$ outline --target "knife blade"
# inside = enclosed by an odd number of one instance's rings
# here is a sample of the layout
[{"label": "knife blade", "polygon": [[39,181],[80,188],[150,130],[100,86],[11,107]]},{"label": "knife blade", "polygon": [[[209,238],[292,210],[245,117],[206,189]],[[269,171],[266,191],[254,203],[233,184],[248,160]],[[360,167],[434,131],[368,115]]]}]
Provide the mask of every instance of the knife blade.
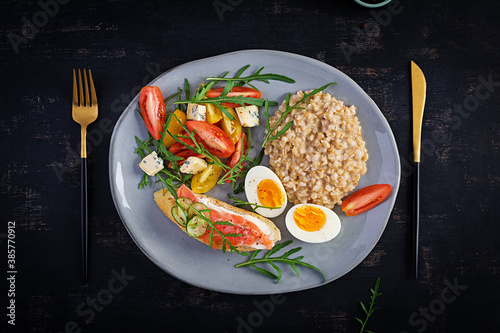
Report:
[{"label": "knife blade", "polygon": [[412,99],[413,138],[414,170],[413,219],[413,278],[417,279],[418,275],[419,225],[419,210],[420,182],[420,161],[422,124],[426,97],[426,82],[425,77],[421,69],[411,60]]}]

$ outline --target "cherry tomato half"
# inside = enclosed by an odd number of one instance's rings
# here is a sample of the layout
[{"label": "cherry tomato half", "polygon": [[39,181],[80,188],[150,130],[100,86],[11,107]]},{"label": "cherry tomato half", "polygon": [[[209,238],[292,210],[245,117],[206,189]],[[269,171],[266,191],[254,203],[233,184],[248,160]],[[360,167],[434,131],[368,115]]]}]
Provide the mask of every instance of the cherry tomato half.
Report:
[{"label": "cherry tomato half", "polygon": [[[177,154],[182,151],[187,149],[186,146],[190,146],[193,147],[195,146],[193,141],[191,139],[187,138],[179,138],[177,139],[184,143],[181,143],[176,141],[169,149],[174,155]],[[180,134],[187,134],[184,132]]]},{"label": "cherry tomato half", "polygon": [[[240,96],[254,98],[261,98],[261,92],[255,89],[248,87],[233,87],[233,89],[225,96],[230,97]],[[224,89],[224,87],[214,89],[208,92],[207,92],[206,96],[210,98],[214,98],[219,97]],[[230,103],[226,102],[221,104],[224,106],[234,108],[242,106],[236,103]]]},{"label": "cherry tomato half", "polygon": [[237,143],[241,136],[241,132],[242,128],[241,124],[235,111],[233,108],[228,107],[227,109],[229,112],[234,118],[235,119],[230,119],[227,115],[223,113],[222,115],[222,119],[220,123],[220,127],[231,139],[235,144]]},{"label": "cherry tomato half", "polygon": [[[181,124],[183,125],[185,124],[187,120],[186,115],[183,111],[180,110],[176,110],[171,116],[172,118],[169,125],[168,130],[168,132],[172,133],[174,135],[179,135],[183,130]],[[168,133],[167,133],[164,139],[164,144],[166,148],[170,148],[172,145],[176,143],[175,139]],[[173,116],[174,114],[177,118],[177,119]]]},{"label": "cherry tomato half", "polygon": [[[246,154],[247,150],[247,146],[248,144],[246,136],[243,132],[240,137],[240,138],[236,144],[235,148],[235,152],[227,159],[226,164],[231,168],[233,168],[240,160],[242,156]],[[239,167],[242,171],[244,167],[244,163],[242,163]],[[231,180],[227,179],[225,183],[231,183]]]},{"label": "cherry tomato half", "polygon": [[191,188],[194,193],[204,193],[208,191],[215,186],[222,172],[222,168],[214,164],[210,164],[209,166],[200,173],[194,175],[191,181]]},{"label": "cherry tomato half", "polygon": [[376,206],[382,202],[389,195],[392,190],[392,186],[388,184],[376,184],[361,189],[353,193],[343,200],[342,205],[342,210],[349,216],[354,216],[364,212]]},{"label": "cherry tomato half", "polygon": [[199,121],[191,120],[186,123],[186,125],[190,131],[196,130],[197,134],[200,138],[201,142],[208,151],[217,156],[221,158],[226,158],[230,156],[235,150],[235,146],[233,142],[229,137],[223,130],[216,126],[203,121]]},{"label": "cherry tomato half", "polygon": [[214,124],[218,122],[222,119],[222,113],[220,109],[216,106],[213,104],[205,103],[207,104],[203,104],[206,106],[206,121],[211,124]]},{"label": "cherry tomato half", "polygon": [[142,116],[144,120],[146,126],[149,132],[153,137],[154,139],[159,140],[163,131],[166,120],[166,114],[165,105],[162,94],[160,90],[157,86],[146,86],[141,89],[139,100],[139,104]]}]

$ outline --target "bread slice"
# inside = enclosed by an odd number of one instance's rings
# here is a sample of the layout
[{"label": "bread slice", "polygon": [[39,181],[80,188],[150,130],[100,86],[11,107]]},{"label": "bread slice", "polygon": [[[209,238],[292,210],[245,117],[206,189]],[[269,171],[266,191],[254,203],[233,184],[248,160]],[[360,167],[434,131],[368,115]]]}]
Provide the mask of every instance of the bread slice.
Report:
[{"label": "bread slice", "polygon": [[[205,198],[211,202],[214,206],[224,208],[238,215],[249,215],[258,219],[264,223],[269,227],[270,231],[268,235],[269,239],[275,243],[282,239],[280,231],[272,221],[259,215],[233,206],[222,201],[200,194],[195,195],[200,199]],[[172,208],[176,205],[176,200],[168,190],[163,189],[154,193],[154,199],[159,207],[168,218],[183,231],[187,233],[186,229],[175,222],[171,212]],[[238,250],[243,251],[252,251],[256,250],[255,248],[246,246],[237,246]],[[199,241],[209,245],[201,239],[195,238]],[[216,249],[221,249],[221,244],[220,246]]]}]

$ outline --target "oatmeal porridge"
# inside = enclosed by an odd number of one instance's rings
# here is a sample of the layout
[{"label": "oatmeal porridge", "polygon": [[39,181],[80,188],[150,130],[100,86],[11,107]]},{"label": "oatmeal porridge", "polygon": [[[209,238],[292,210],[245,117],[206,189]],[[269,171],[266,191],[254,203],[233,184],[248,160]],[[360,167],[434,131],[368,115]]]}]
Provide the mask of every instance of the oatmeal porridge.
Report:
[{"label": "oatmeal porridge", "polygon": [[[346,107],[343,102],[326,93],[319,92],[308,100],[299,104],[305,109],[294,109],[280,124],[275,130],[279,131],[286,124],[293,121],[291,128],[282,136],[266,145],[265,152],[270,158],[270,166],[282,181],[290,201],[296,204],[303,203],[311,203],[333,208],[335,204],[341,204],[341,200],[357,185],[361,175],[365,174],[367,170],[366,163],[368,156],[364,141],[361,134],[361,127],[356,115],[356,106]],[[271,128],[278,121],[281,113],[285,111],[285,100],[270,120]],[[304,96],[302,91],[290,97],[290,106],[296,103]]]}]

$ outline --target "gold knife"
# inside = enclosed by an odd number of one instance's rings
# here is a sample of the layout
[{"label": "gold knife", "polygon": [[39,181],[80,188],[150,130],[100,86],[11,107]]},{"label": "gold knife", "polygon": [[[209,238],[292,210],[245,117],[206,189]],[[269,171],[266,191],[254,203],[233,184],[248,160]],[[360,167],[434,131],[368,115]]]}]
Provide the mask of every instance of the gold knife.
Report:
[{"label": "gold knife", "polygon": [[414,165],[414,188],[413,221],[413,278],[417,280],[418,274],[418,267],[419,233],[419,200],[420,168],[421,135],[423,116],[426,97],[426,82],[425,77],[421,69],[411,60],[412,97],[413,121],[413,143]]}]

